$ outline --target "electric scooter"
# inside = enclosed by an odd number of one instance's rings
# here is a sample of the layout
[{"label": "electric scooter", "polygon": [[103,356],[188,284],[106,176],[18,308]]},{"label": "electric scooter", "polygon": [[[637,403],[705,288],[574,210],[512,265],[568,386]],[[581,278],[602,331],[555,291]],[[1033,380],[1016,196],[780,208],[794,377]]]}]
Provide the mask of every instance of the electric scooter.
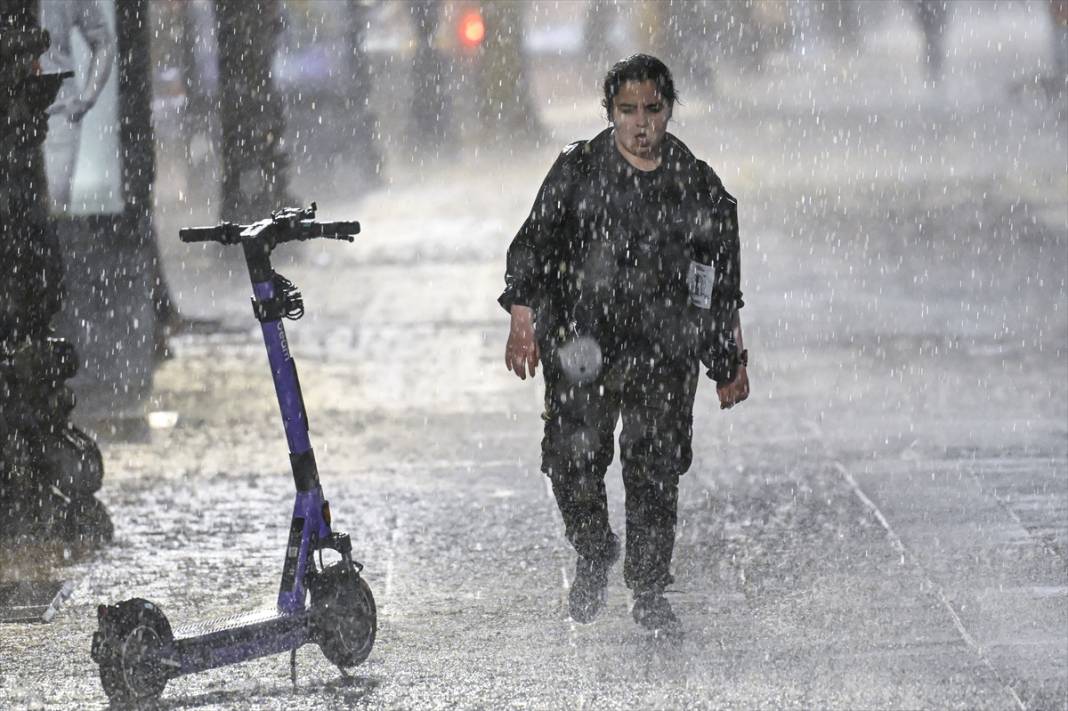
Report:
[{"label": "electric scooter", "polygon": [[[173,628],[158,606],[140,597],[98,607],[98,629],[93,636],[91,657],[99,666],[102,687],[112,701],[124,703],[158,699],[169,679],[290,650],[291,676],[296,684],[295,651],[307,642],[317,643],[328,660],[344,671],[367,660],[377,633],[376,605],[370,589],[360,574],[363,566],[352,559],[349,535],[332,531],[329,505],[323,494],[308,433],[308,422],[294,362],[281,319],[299,319],[304,313],[302,298],[294,285],[272,269],[270,258],[273,248],[287,242],[327,237],[351,242],[361,229],[358,222],[315,222],[316,204],[306,209],[282,209],[267,218],[246,226],[231,223],[179,230],[183,242],[209,241],[242,246],[253,288],[252,307],[261,327],[285,431],[296,492],[276,607]],[[339,562],[323,566],[322,550],[328,549],[340,554]]]}]

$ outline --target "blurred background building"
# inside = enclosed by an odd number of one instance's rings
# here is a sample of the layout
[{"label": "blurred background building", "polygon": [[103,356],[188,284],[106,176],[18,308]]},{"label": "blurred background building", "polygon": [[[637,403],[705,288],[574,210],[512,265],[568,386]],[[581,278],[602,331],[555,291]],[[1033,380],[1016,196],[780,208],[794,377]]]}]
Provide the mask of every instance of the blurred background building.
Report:
[{"label": "blurred background building", "polygon": [[[718,83],[743,81],[793,52],[823,52],[843,67],[865,52],[864,35],[892,23],[908,27],[913,35],[915,64],[897,70],[915,74],[919,81],[935,82],[946,67],[942,37],[953,22],[955,0],[899,0],[875,3],[856,0],[791,1],[787,0],[530,2],[459,0],[336,1],[330,0],[283,0],[250,4],[259,22],[269,17],[274,29],[261,35],[262,42],[240,41],[270,48],[270,102],[263,105],[261,124],[272,123],[276,154],[263,172],[288,173],[279,179],[279,196],[353,195],[382,185],[391,163],[444,159],[460,150],[488,149],[502,142],[513,149],[567,139],[548,135],[541,115],[563,97],[581,97],[596,104],[600,79],[610,62],[640,50],[658,54],[673,68],[684,97],[730,101],[717,87]],[[229,101],[220,76],[219,9],[232,6],[221,0],[160,0],[151,4],[154,27],[154,120],[165,135],[181,135],[182,141],[163,142],[157,147],[168,193],[213,201],[221,183],[226,203],[230,181],[219,162],[239,160],[224,145],[226,115],[241,103]],[[1031,0],[1033,12],[1050,15],[1049,46],[1049,75],[1059,72],[1055,39],[1059,1]],[[966,12],[983,11],[982,2],[964,5]],[[255,152],[256,139],[244,139],[245,150]]]}]

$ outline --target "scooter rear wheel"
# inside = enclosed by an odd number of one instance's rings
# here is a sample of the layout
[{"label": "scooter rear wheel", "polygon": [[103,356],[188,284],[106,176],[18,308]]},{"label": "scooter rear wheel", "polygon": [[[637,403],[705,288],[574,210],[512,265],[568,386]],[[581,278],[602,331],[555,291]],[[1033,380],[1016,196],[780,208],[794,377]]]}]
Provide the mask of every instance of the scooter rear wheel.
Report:
[{"label": "scooter rear wheel", "polygon": [[349,563],[339,562],[328,566],[318,575],[311,590],[314,632],[314,638],[329,661],[341,668],[357,666],[367,659],[373,647],[377,630],[377,614],[375,602],[368,584]]},{"label": "scooter rear wheel", "polygon": [[136,597],[108,608],[105,617],[101,620],[99,653],[100,677],[105,692],[111,701],[121,703],[155,700],[161,695],[169,678],[166,667],[160,662],[163,649],[173,643],[173,636],[168,620],[153,603]]}]

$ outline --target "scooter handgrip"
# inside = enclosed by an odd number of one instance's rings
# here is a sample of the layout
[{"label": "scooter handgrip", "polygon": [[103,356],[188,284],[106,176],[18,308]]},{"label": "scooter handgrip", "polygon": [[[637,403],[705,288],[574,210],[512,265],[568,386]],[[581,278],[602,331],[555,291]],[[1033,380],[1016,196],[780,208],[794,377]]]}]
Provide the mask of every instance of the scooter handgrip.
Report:
[{"label": "scooter handgrip", "polygon": [[179,236],[181,241],[189,243],[195,242],[214,241],[218,232],[218,227],[195,227],[193,228],[183,228],[179,230]]},{"label": "scooter handgrip", "polygon": [[317,222],[309,224],[304,232],[301,236],[302,239],[309,239],[317,237],[348,239],[350,242],[353,236],[360,233],[360,223],[357,221],[338,221],[334,222]]},{"label": "scooter handgrip", "polygon": [[183,228],[178,231],[181,241],[189,243],[211,241],[227,244],[235,243],[240,232],[241,226],[228,223],[216,226],[206,227]]}]

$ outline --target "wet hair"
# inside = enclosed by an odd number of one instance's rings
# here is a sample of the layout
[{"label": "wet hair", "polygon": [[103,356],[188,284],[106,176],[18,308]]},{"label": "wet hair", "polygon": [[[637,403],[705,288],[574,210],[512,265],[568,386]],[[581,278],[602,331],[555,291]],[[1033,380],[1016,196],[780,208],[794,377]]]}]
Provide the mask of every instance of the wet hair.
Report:
[{"label": "wet hair", "polygon": [[615,63],[606,73],[603,84],[604,94],[602,105],[605,109],[609,120],[611,121],[613,101],[625,82],[650,80],[654,82],[660,95],[667,103],[670,108],[674,106],[678,97],[670,70],[660,59],[646,54],[635,54]]}]

